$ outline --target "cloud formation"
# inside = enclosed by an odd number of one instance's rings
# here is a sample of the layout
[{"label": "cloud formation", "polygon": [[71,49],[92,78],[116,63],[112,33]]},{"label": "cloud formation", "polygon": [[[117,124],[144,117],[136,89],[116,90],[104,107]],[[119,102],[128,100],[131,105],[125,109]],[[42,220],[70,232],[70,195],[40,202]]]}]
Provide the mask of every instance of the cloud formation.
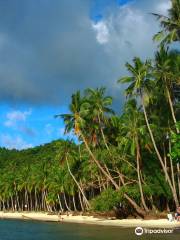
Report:
[{"label": "cloud formation", "polygon": [[15,137],[8,134],[1,134],[0,137],[0,142],[1,146],[4,146],[9,149],[20,149],[18,150],[30,148],[32,147],[32,144],[27,143],[21,136],[15,136]]},{"label": "cloud formation", "polygon": [[[23,111],[17,110],[13,110],[6,113],[5,118],[4,125],[5,127],[10,129],[16,132],[23,134],[27,135],[25,136],[33,137],[37,134],[36,133],[33,128],[28,126],[27,119],[32,113],[32,111],[30,108],[29,110]],[[8,138],[9,140],[9,135]],[[7,139],[6,137],[5,139]]]},{"label": "cloud formation", "polygon": [[103,21],[98,21],[100,22],[94,23],[92,21],[92,26],[94,30],[95,30],[97,35],[96,36],[97,41],[101,44],[104,44],[108,42],[109,40],[109,32],[107,26]]},{"label": "cloud formation", "polygon": [[23,102],[35,104],[66,104],[73,92],[79,89],[104,85],[108,87],[109,92],[116,96],[120,96],[120,89],[117,89],[116,81],[118,77],[125,73],[124,67],[124,63],[131,60],[132,56],[137,55],[144,58],[151,56],[154,48],[151,38],[158,30],[157,24],[153,18],[149,13],[154,12],[166,13],[169,4],[169,0],[152,0],[146,1],[142,0],[134,1],[122,6],[118,6],[114,4],[110,5],[105,9],[101,21],[96,23],[89,17],[92,1],[88,0],[78,0],[74,1],[68,0],[55,0],[51,1],[37,0],[7,0],[5,1],[0,1],[0,53],[1,57],[0,64],[0,101],[17,102]]},{"label": "cloud formation", "polygon": [[18,122],[25,122],[28,116],[31,115],[32,112],[30,108],[28,111],[13,110],[13,111],[7,113],[6,116],[6,121],[4,123],[5,126],[8,127],[16,127]]}]

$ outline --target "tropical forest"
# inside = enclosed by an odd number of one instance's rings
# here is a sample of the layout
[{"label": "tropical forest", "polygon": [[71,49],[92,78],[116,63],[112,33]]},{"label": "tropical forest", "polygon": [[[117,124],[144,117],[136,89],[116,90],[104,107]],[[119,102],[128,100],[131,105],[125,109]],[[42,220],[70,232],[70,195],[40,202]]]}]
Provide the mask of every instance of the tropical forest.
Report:
[{"label": "tropical forest", "polygon": [[153,40],[157,47],[153,59],[141,59],[137,56],[125,64],[126,76],[121,76],[117,81],[117,86],[121,85],[124,89],[124,100],[122,112],[113,107],[113,97],[109,96],[106,87],[91,88],[91,86],[83,91],[76,91],[69,99],[69,112],[54,116],[56,120],[63,119],[65,127],[65,134],[74,134],[78,140],[56,140],[43,145],[23,150],[0,148],[0,211],[25,211],[67,212],[102,213],[113,212],[120,218],[125,218],[130,215],[144,217],[151,214],[174,211],[180,204],[180,47],[180,0],[171,0],[172,6],[166,17],[152,12],[152,17],[156,18],[161,27],[161,31],[154,36]]}]

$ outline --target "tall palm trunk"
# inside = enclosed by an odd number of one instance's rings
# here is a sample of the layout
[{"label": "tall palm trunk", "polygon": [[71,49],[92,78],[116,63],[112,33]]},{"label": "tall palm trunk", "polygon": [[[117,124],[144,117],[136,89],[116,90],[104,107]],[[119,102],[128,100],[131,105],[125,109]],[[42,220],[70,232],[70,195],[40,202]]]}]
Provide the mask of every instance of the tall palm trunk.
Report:
[{"label": "tall palm trunk", "polygon": [[29,211],[29,207],[28,194],[27,188],[25,186],[25,208],[28,212]]},{"label": "tall palm trunk", "polygon": [[30,211],[34,210],[33,209],[33,204],[32,195],[32,191],[29,191],[29,195],[30,199],[29,202],[30,200]]},{"label": "tall palm trunk", "polygon": [[15,196],[16,200],[16,203],[15,210],[20,210],[20,206],[18,194],[17,190],[15,190],[15,192],[16,198]]},{"label": "tall palm trunk", "polygon": [[35,202],[35,211],[37,211],[38,206],[37,195],[37,191],[35,186],[34,192],[34,196],[35,200],[34,198]]},{"label": "tall palm trunk", "polygon": [[71,210],[68,205],[67,202],[66,195],[67,194],[63,193],[64,201],[66,208],[68,211],[72,211]]},{"label": "tall palm trunk", "polygon": [[14,211],[14,206],[13,197],[11,195],[10,199],[11,197],[11,203],[12,211]]},{"label": "tall palm trunk", "polygon": [[162,158],[160,154],[155,141],[154,136],[150,127],[149,121],[147,115],[145,107],[143,97],[141,93],[141,101],[143,109],[143,111],[146,123],[151,139],[154,148],[157,156],[159,160],[163,170],[166,178],[167,178],[167,181],[171,190],[176,206],[177,208],[179,205],[179,204],[176,192],[175,192],[169,176],[167,170],[165,166]]},{"label": "tall palm trunk", "polygon": [[62,213],[63,211],[60,195],[58,193],[58,198],[59,206]]},{"label": "tall palm trunk", "polygon": [[119,189],[119,186],[118,185],[114,180],[111,175],[108,174],[101,165],[92,152],[89,146],[88,145],[88,144],[83,134],[82,133],[81,131],[81,136],[85,145],[87,150],[95,163],[101,171],[111,182],[115,187],[117,189]]},{"label": "tall palm trunk", "polygon": [[78,191],[78,195],[80,203],[81,209],[84,213],[84,208],[81,197],[81,193],[82,192]]},{"label": "tall palm trunk", "polygon": [[85,195],[83,190],[78,182],[72,173],[70,168],[69,165],[67,158],[67,157],[66,155],[66,159],[68,170],[71,176],[78,187],[81,192],[86,203],[88,207],[89,208],[90,208],[90,204]]},{"label": "tall palm trunk", "polygon": [[[163,151],[164,165],[167,170],[167,159],[165,147],[165,144],[163,142]],[[165,178],[166,182],[167,180],[167,175]]]},{"label": "tall palm trunk", "polygon": [[145,201],[143,192],[141,179],[140,172],[140,149],[138,140],[136,137],[136,159],[137,167],[138,183],[141,197],[141,201],[144,208],[147,213],[149,210],[147,206]]},{"label": "tall palm trunk", "polygon": [[110,151],[109,147],[108,147],[104,133],[103,128],[102,130],[101,122],[99,114],[98,115],[98,120],[100,128],[101,133],[103,140],[105,146],[109,153],[111,154]]},{"label": "tall palm trunk", "polygon": [[168,87],[166,85],[166,90],[169,104],[171,112],[172,117],[176,128],[177,133],[179,134],[180,133],[179,129],[177,125],[177,120],[176,119],[174,110],[173,105],[170,94]]},{"label": "tall palm trunk", "polygon": [[74,194],[72,197],[74,209],[74,211],[77,211],[75,199]]}]

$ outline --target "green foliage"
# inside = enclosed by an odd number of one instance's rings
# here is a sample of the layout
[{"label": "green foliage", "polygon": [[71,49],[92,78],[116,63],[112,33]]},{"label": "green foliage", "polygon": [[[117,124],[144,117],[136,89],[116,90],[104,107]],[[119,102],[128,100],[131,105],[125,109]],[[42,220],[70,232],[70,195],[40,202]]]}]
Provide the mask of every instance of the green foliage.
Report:
[{"label": "green foliage", "polygon": [[159,21],[162,28],[162,31],[161,31],[155,35],[153,39],[157,41],[161,41],[161,45],[168,44],[174,41],[179,41],[180,39],[180,0],[171,0],[172,7],[168,10],[168,16],[166,16],[159,14],[153,14]]},{"label": "green foliage", "polygon": [[180,134],[172,133],[171,136],[171,141],[172,147],[170,155],[175,162],[180,163]]},{"label": "green foliage", "polygon": [[101,211],[107,211],[111,210],[121,201],[119,192],[116,191],[111,188],[109,188],[105,190],[101,192],[102,193],[95,198],[91,200],[91,206],[92,210]]}]

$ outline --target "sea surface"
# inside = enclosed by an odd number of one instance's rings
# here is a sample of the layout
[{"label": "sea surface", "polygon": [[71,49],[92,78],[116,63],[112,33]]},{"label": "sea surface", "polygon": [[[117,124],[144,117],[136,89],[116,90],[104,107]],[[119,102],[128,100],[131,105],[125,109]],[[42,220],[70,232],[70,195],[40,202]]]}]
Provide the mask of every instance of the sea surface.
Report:
[{"label": "sea surface", "polygon": [[142,239],[142,240],[146,239],[151,240],[155,239],[159,240],[160,239],[164,240],[168,239],[175,240],[180,240],[180,231],[176,231],[175,233],[169,234],[144,234],[141,236],[136,236],[133,228],[129,228],[112,227],[93,225],[81,224],[61,223],[39,222],[34,221],[12,220],[0,220],[0,240],[127,240]]}]

